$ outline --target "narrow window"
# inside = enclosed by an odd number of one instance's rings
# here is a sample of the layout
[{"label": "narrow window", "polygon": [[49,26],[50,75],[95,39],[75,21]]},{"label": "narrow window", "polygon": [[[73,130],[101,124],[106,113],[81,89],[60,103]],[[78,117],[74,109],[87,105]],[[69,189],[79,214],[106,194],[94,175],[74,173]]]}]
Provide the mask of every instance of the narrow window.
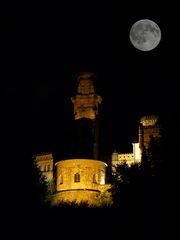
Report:
[{"label": "narrow window", "polygon": [[93,177],[93,183],[97,183],[97,174],[94,174]]},{"label": "narrow window", "polygon": [[80,182],[80,174],[78,173],[77,172],[74,176],[74,182]]},{"label": "narrow window", "polygon": [[50,171],[50,164],[48,164],[48,170],[46,171]]},{"label": "narrow window", "polygon": [[59,178],[59,184],[63,184],[63,177],[60,173]]}]

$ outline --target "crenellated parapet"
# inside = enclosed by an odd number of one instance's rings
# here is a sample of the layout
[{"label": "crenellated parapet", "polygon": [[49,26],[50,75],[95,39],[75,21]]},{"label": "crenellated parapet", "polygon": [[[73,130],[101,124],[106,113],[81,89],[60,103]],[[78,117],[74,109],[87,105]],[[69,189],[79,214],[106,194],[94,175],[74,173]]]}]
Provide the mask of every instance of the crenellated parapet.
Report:
[{"label": "crenellated parapet", "polygon": [[156,126],[156,125],[158,122],[159,116],[157,115],[147,115],[149,116],[145,116],[141,117],[140,122],[140,124],[144,125],[142,126],[145,127],[152,127]]},{"label": "crenellated parapet", "polygon": [[157,115],[148,115],[150,116],[145,116],[140,119],[139,132],[139,138],[140,148],[142,149],[144,146],[147,150],[148,149],[150,142],[152,138],[156,139],[156,140],[161,138],[162,127],[159,120],[159,116]]}]

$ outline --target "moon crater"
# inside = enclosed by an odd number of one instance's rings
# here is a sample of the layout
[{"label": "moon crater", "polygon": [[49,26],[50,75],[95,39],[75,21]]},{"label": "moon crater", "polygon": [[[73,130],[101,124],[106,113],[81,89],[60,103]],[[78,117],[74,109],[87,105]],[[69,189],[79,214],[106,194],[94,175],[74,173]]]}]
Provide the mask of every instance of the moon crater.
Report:
[{"label": "moon crater", "polygon": [[134,47],[142,51],[148,51],[154,49],[159,43],[161,39],[161,32],[159,26],[154,22],[150,20],[146,19],[143,19],[138,21],[133,24],[130,30],[130,35],[129,33],[130,40]]}]

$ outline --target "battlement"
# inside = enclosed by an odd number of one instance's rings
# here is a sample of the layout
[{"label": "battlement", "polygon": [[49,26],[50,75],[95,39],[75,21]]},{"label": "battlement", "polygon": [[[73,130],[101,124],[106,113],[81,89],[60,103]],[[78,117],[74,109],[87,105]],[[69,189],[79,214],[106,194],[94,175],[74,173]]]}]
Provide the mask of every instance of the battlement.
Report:
[{"label": "battlement", "polygon": [[95,73],[91,72],[81,72],[77,74],[76,73],[76,78],[78,81],[81,80],[91,79],[95,77],[97,75]]},{"label": "battlement", "polygon": [[130,157],[131,157],[135,154],[131,153],[122,153],[118,154],[121,158],[123,156]]},{"label": "battlement", "polygon": [[42,161],[54,160],[53,159],[52,153],[44,153],[42,154],[38,154],[34,155],[34,157],[37,162]]},{"label": "battlement", "polygon": [[149,116],[144,116],[140,119],[140,123],[145,127],[151,127],[156,125],[158,121],[159,117],[158,115],[147,115]]}]

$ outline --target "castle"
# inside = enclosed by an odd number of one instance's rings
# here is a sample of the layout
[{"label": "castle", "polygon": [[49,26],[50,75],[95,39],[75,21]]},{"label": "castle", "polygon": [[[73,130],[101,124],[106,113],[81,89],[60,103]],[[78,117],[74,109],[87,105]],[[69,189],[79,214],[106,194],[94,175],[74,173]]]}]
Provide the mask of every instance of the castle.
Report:
[{"label": "castle", "polygon": [[160,137],[161,128],[158,121],[158,116],[145,116],[140,119],[138,138],[138,142],[133,144],[133,153],[128,153],[120,154],[116,152],[113,152],[110,166],[108,166],[106,162],[99,160],[98,147],[98,110],[99,106],[102,102],[102,98],[96,92],[94,82],[95,74],[91,72],[81,72],[76,76],[77,84],[77,91],[75,96],[71,97],[71,100],[74,106],[74,118],[76,122],[77,140],[74,148],[77,154],[77,157],[72,159],[66,159],[55,162],[54,161],[52,153],[46,153],[38,154],[34,156],[37,165],[49,184],[55,182],[56,189],[52,195],[52,205],[57,205],[62,202],[86,202],[90,205],[98,206],[104,203],[108,205],[112,203],[112,198],[109,189],[111,188],[111,184],[106,184],[106,178],[107,168],[111,167],[111,174],[114,174],[117,165],[126,162],[129,166],[134,163],[140,163],[142,159],[142,147],[148,148],[151,137],[158,138]]},{"label": "castle", "polygon": [[162,127],[159,121],[159,116],[155,115],[151,115],[149,116],[143,116],[140,120],[138,134],[138,142],[134,143],[132,143],[133,147],[133,152],[131,153],[120,153],[120,154],[115,151],[113,152],[112,157],[111,168],[112,166],[112,174],[115,173],[116,166],[119,164],[123,164],[125,161],[129,167],[130,165],[136,163],[140,163],[142,160],[143,148],[148,149],[150,145],[150,142],[152,138],[156,139],[160,139]]}]

